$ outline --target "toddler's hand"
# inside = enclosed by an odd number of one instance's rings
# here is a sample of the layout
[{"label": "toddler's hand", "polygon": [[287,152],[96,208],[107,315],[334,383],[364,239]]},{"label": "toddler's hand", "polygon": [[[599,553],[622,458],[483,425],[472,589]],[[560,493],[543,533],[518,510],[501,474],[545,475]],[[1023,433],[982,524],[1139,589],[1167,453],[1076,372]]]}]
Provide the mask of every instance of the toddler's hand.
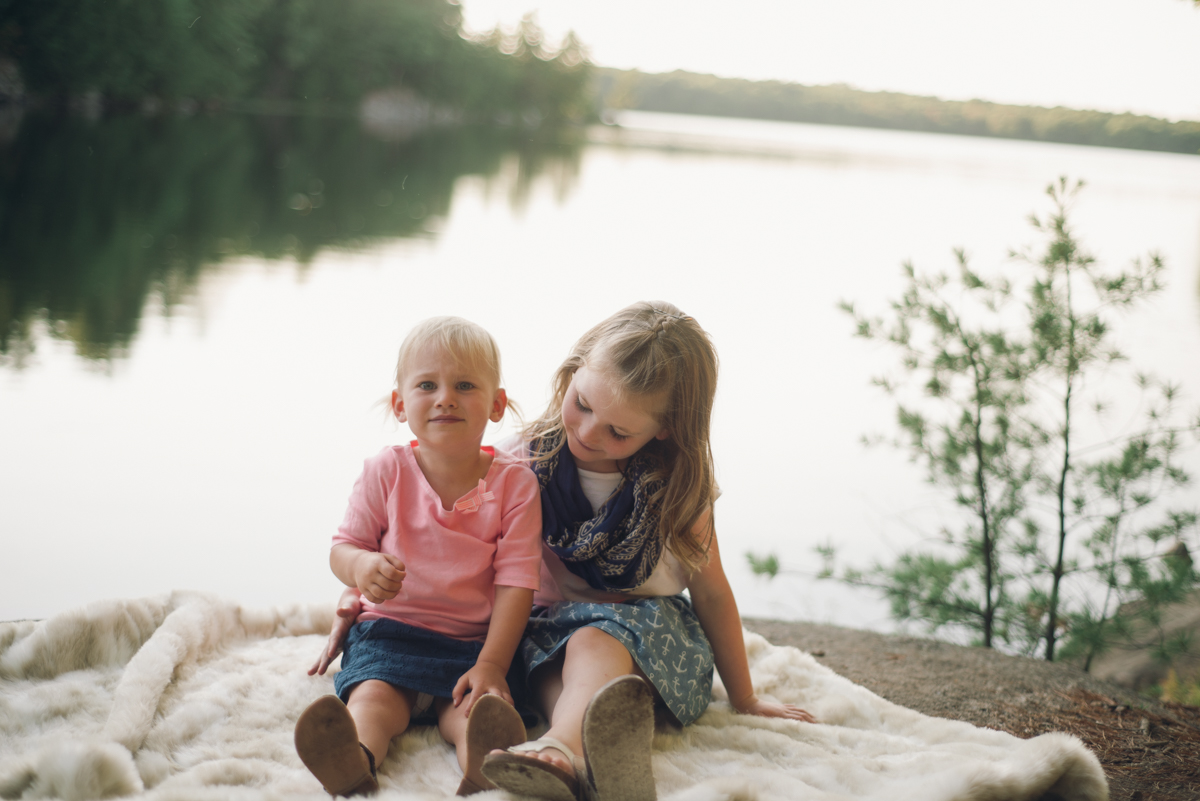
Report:
[{"label": "toddler's hand", "polygon": [[763,701],[756,697],[737,711],[744,714],[749,714],[767,717],[781,718],[812,723],[817,723],[816,718],[804,709],[791,704],[785,704]]},{"label": "toddler's hand", "polygon": [[401,588],[406,575],[405,567],[402,561],[394,555],[363,551],[355,562],[354,571],[355,584],[367,600],[373,603],[381,603],[397,596]]},{"label": "toddler's hand", "polygon": [[459,707],[466,701],[465,711],[468,715],[476,700],[488,693],[499,696],[510,704],[514,703],[507,684],[505,673],[499,666],[489,662],[477,662],[474,666],[459,678],[452,692],[452,699],[455,707]]}]

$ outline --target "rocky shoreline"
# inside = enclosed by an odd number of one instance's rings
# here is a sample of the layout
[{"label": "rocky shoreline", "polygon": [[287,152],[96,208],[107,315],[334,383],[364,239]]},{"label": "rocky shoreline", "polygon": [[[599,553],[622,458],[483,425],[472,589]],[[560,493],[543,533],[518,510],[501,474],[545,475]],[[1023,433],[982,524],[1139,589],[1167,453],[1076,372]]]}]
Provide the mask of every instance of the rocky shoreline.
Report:
[{"label": "rocky shoreline", "polygon": [[928,715],[961,720],[1027,738],[1050,731],[1066,731],[1081,738],[1098,755],[1108,777],[1113,801],[1192,801],[1200,796],[1200,709],[1174,704],[1162,704],[1112,683],[1095,678],[1073,666],[904,635],[890,635],[803,622],[787,622],[748,618],[743,625],[775,644],[794,646],[811,653],[819,662],[886,699]]}]

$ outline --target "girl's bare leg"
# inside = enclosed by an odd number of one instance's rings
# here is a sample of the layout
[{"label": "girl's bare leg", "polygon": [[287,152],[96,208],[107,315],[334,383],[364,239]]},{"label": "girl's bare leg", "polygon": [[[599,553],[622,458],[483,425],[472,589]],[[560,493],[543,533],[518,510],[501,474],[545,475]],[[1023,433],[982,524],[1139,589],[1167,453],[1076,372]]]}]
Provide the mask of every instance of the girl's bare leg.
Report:
[{"label": "girl's bare leg", "polygon": [[[598,628],[589,626],[576,631],[567,642],[562,660],[548,666],[533,677],[539,697],[551,725],[546,735],[560,740],[578,755],[582,755],[582,723],[587,706],[597,691],[614,678],[631,673],[639,673],[628,650],[621,642]],[[538,758],[551,762],[568,771],[574,769],[557,749],[550,748],[535,754]]]},{"label": "girl's bare leg", "polygon": [[408,728],[412,710],[416,701],[416,693],[410,690],[399,689],[386,682],[375,680],[367,680],[356,686],[351,692],[347,706],[354,720],[360,740],[370,751],[374,758],[376,766],[380,766],[385,758],[392,739],[401,734]]}]

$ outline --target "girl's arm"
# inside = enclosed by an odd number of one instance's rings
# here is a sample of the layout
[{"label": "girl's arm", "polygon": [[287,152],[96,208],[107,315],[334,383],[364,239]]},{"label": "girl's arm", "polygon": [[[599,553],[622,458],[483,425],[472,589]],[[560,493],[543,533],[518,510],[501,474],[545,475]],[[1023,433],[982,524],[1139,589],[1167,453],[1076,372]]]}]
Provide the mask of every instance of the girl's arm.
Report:
[{"label": "girl's arm", "polygon": [[711,645],[717,670],[727,691],[731,705],[740,713],[785,718],[809,722],[816,722],[812,715],[798,706],[760,700],[754,692],[747,660],[740,617],[734,596],[722,567],[715,532],[711,531],[710,519],[707,515],[697,523],[697,531],[710,538],[709,562],[691,575],[688,587],[694,610]]},{"label": "girl's arm", "polygon": [[506,680],[506,676],[532,610],[533,590],[514,586],[497,585],[491,617],[484,645],[474,666],[459,678],[452,692],[453,702],[456,708],[465,701],[468,715],[478,697],[490,693],[500,696],[510,703],[514,703]]},{"label": "girl's arm", "polygon": [[346,587],[340,596],[330,635],[326,645],[318,659],[308,671],[308,675],[324,675],[332,661],[341,653],[345,639],[362,609],[361,592],[355,587]]}]

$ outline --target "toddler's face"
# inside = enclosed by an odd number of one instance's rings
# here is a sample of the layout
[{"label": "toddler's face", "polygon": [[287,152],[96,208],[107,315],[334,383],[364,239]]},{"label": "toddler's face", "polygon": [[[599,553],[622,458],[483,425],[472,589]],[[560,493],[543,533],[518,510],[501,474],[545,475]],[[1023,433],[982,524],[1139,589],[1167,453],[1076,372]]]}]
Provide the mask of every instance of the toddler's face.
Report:
[{"label": "toddler's face", "polygon": [[504,390],[494,386],[484,371],[475,366],[459,364],[452,355],[435,348],[427,348],[413,355],[401,380],[400,389],[392,393],[392,408],[398,419],[408,424],[421,447],[449,452],[479,448],[488,421],[499,422],[508,403]]},{"label": "toddler's face", "polygon": [[657,420],[661,400],[657,398],[644,399],[620,397],[614,389],[613,383],[603,372],[584,365],[576,371],[564,397],[562,408],[562,416],[568,447],[579,468],[596,472],[617,472],[622,461],[628,459],[652,439],[666,439],[670,434]]}]

